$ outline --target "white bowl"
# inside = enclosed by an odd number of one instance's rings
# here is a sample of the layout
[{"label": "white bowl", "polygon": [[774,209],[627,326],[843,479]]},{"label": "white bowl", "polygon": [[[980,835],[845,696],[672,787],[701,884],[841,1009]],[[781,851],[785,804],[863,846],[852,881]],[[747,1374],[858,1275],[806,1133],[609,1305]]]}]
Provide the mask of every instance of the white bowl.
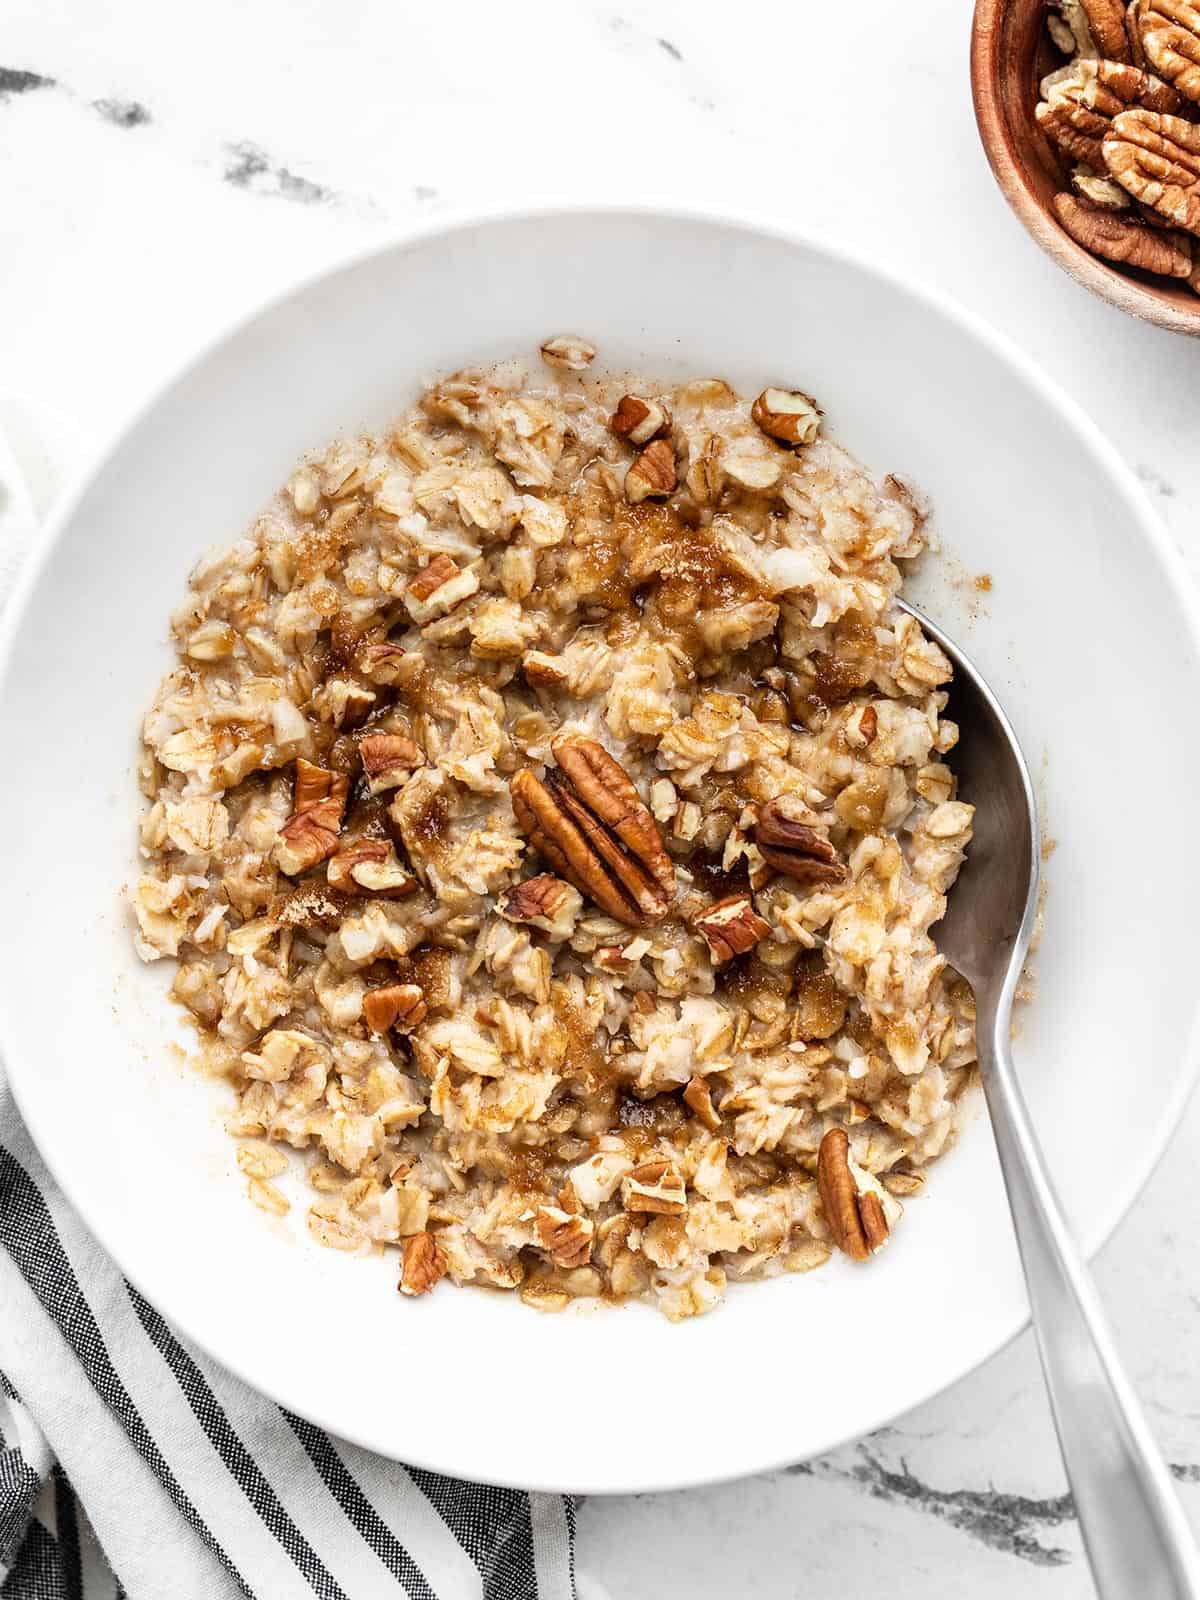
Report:
[{"label": "white bowl", "polygon": [[1133,481],[1089,422],[1038,370],[980,324],[857,260],[764,228],[697,216],[582,210],[442,224],[315,280],[250,319],[189,368],[146,409],[61,516],[9,622],[0,698],[0,836],[5,842],[7,927],[0,991],[6,1064],[30,1130],[69,1197],[126,1273],[182,1332],[262,1391],[335,1432],[398,1458],[481,1480],[598,1492],[655,1489],[727,1478],[814,1454],[879,1425],[963,1375],[1021,1328],[1027,1305],[987,1124],[980,1114],[876,1262],[736,1288],[715,1313],[676,1327],[642,1306],[540,1317],[509,1296],[445,1289],[416,1304],[395,1294],[396,1259],[352,1260],[309,1243],[300,1207],[275,1224],[247,1203],[212,1087],[181,1065],[166,971],[143,968],[131,949],[121,889],[134,871],[134,759],[138,721],[167,662],[166,620],[201,549],[236,537],[304,450],[400,411],[428,373],[533,350],[546,334],[578,331],[597,343],[604,363],[672,376],[719,373],[751,393],[767,382],[797,383],[821,398],[833,434],[878,469],[906,472],[932,494],[947,557],[928,563],[913,592],[975,654],[999,691],[1043,781],[1046,825],[1055,839],[1037,1001],[1021,1019],[1021,1072],[1051,1165],[1086,1248],[1095,1250],[1131,1202],[1179,1116],[1192,1076],[1197,999],[1191,913],[1200,895],[1200,856],[1171,842],[1187,836],[1200,778],[1192,721],[1200,690],[1195,611],[1187,577]]}]

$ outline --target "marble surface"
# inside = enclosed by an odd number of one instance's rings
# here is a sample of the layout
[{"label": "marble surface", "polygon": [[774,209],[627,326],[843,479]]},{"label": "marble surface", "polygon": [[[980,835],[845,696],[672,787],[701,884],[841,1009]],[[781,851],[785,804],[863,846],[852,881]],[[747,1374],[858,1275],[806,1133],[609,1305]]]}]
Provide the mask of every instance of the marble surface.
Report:
[{"label": "marble surface", "polygon": [[[1026,237],[994,188],[975,135],[967,76],[967,0],[858,0],[854,8],[767,0],[516,1],[419,8],[394,0],[210,0],[200,13],[138,0],[15,0],[0,36],[0,402],[59,414],[73,443],[102,439],[179,360],[272,290],[413,219],[481,200],[630,197],[759,208],[870,252],[974,307],[1036,356],[1088,408],[1139,475],[1179,545],[1200,562],[1200,345],[1125,319],[1062,277]],[[579,1567],[583,1594],[656,1595],[831,1596],[1073,1600],[1091,1593],[1028,1335],[963,1383],[875,1436],[797,1469],[702,1492],[585,1502],[580,1515]],[[1195,1356],[1199,1303],[1200,1108],[1194,1107],[1147,1191],[1100,1259],[1097,1272],[1131,1368],[1191,1513],[1200,1524],[1200,1379]],[[631,1450],[643,1428],[670,1425],[653,1411],[660,1380],[652,1373],[630,1420]],[[796,1329],[796,1381],[803,1381],[803,1329]],[[743,1402],[770,1405],[769,1383]]]}]

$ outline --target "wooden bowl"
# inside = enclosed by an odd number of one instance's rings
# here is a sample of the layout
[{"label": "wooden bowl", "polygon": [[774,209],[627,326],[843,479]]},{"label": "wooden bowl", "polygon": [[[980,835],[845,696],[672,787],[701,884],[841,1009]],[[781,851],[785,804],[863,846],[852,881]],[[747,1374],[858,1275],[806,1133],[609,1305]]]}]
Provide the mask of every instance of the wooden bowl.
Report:
[{"label": "wooden bowl", "polygon": [[1050,207],[1055,194],[1067,187],[1068,166],[1037,125],[1034,115],[1042,76],[1064,62],[1047,37],[1045,0],[976,0],[971,45],[971,73],[975,112],[981,140],[998,184],[1016,215],[1045,252],[1078,282],[1123,311],[1176,332],[1200,337],[1200,297],[1189,286],[1109,263],[1088,253],[1063,230]]}]

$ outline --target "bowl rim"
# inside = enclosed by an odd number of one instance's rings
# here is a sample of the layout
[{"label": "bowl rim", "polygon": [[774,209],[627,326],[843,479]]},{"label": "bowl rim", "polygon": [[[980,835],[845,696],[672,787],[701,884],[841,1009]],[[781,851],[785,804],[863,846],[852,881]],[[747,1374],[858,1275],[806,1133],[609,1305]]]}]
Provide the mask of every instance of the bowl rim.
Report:
[{"label": "bowl rim", "polygon": [[970,70],[974,113],[981,144],[995,180],[1008,205],[1045,254],[1080,285],[1126,314],[1184,336],[1200,337],[1200,295],[1193,310],[1166,299],[1158,288],[1130,277],[1084,249],[1035,200],[1024,177],[1024,164],[1000,86],[1001,35],[1014,0],[975,0],[970,43]]},{"label": "bowl rim", "polygon": [[[962,303],[857,249],[790,226],[763,210],[581,199],[573,202],[512,202],[456,207],[330,259],[234,316],[175,365],[142,402],[129,410],[98,450],[93,450],[60,500],[15,585],[0,624],[0,704],[4,696],[13,653],[49,559],[99,474],[165,398],[212,356],[250,330],[259,318],[299,299],[326,280],[390,254],[415,249],[436,238],[504,224],[624,219],[721,229],[812,252],[913,300],[983,346],[1057,412],[1098,466],[1116,482],[1178,598],[1193,651],[1200,658],[1200,599],[1185,563],[1135,475],[1081,405],[1010,338]],[[1080,1244],[1089,1260],[1103,1247],[1140,1195],[1175,1132],[1200,1077],[1200,995],[1189,1025],[1182,1067],[1170,1091],[1160,1102],[1157,1121],[1137,1164],[1128,1168],[1080,1228]],[[798,1453],[773,1451],[732,1471],[703,1467],[682,1477],[563,1483],[491,1475],[487,1481],[520,1490],[604,1494],[661,1492],[719,1484],[814,1458],[868,1434],[905,1413],[886,1409],[859,1432],[847,1435],[834,1428]],[[71,1171],[55,1163],[53,1129],[22,1097],[22,1073],[35,1073],[36,1061],[15,1050],[5,1010],[0,1007],[0,1059],[7,1063],[12,1096],[40,1157],[79,1219],[130,1282],[154,1304],[154,1287],[126,1268],[119,1252],[88,1218]],[[253,1391],[300,1413],[332,1435],[399,1461],[375,1440],[345,1430],[337,1418],[250,1375],[239,1351],[215,1348],[180,1323],[179,1332]],[[906,1402],[905,1411],[936,1397],[986,1363],[1025,1330],[1031,1318],[1023,1303],[968,1362],[945,1373],[920,1399]],[[462,1465],[406,1451],[404,1462],[476,1482]]]}]

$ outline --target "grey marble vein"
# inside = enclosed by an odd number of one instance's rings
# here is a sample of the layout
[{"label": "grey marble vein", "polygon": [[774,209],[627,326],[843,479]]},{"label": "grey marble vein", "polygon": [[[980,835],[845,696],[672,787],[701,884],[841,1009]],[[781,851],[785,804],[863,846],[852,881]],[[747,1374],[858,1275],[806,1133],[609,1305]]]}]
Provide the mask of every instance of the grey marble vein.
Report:
[{"label": "grey marble vein", "polygon": [[1074,1521],[1073,1501],[1069,1493],[1047,1498],[1034,1498],[995,1490],[936,1490],[913,1475],[902,1458],[898,1470],[889,1468],[864,1448],[859,1449],[860,1461],[848,1474],[850,1479],[866,1489],[874,1499],[902,1503],[942,1520],[994,1550],[1016,1556],[1037,1566],[1060,1566],[1072,1559],[1069,1551],[1055,1545],[1040,1543],[1036,1533]]},{"label": "grey marble vein", "polygon": [[1157,494],[1165,498],[1174,498],[1176,494],[1176,488],[1157,471],[1147,465],[1139,463],[1135,468],[1136,474],[1140,481]]},{"label": "grey marble vein", "polygon": [[248,140],[227,146],[230,158],[222,175],[227,183],[256,193],[276,196],[307,205],[322,204],[337,198],[333,191],[294,172],[284,166],[275,164],[263,150]]},{"label": "grey marble vein", "polygon": [[124,129],[131,129],[146,125],[152,120],[149,110],[140,102],[106,98],[92,101],[92,108],[114,125]]},{"label": "grey marble vein", "polygon": [[38,89],[56,87],[56,79],[29,70],[9,68],[0,66],[0,101],[8,100],[12,96],[24,94]]}]

